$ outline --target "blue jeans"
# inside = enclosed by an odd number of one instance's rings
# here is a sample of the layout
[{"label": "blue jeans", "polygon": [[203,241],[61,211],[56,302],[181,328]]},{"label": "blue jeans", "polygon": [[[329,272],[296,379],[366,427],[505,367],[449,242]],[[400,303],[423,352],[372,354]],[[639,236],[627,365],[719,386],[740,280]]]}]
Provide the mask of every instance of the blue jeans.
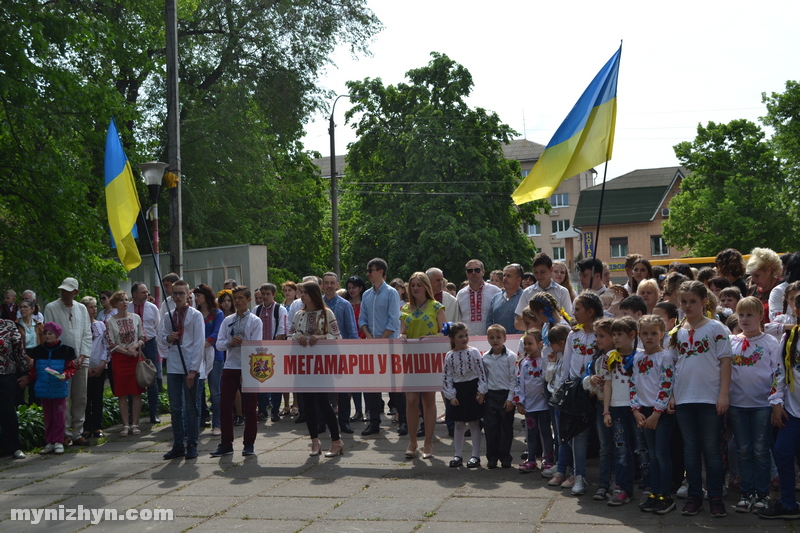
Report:
[{"label": "blue jeans", "polygon": [[795,477],[795,452],[800,442],[800,420],[787,413],[788,418],[785,422],[785,427],[779,430],[774,447],[774,458],[777,468],[780,480],[781,502],[784,508],[792,510],[796,508]]},{"label": "blue jeans", "polygon": [[528,461],[535,461],[536,454],[535,453],[537,440],[541,438],[543,453],[543,462],[553,463],[554,451],[553,440],[550,425],[550,415],[548,410],[543,411],[527,412],[525,416],[527,439]]},{"label": "blue jeans", "polygon": [[570,444],[572,448],[574,468],[574,475],[579,475],[585,478],[586,476],[586,461],[589,435],[591,430],[587,428],[571,440]]},{"label": "blue jeans", "polygon": [[224,364],[223,360],[218,361],[214,360],[213,368],[208,375],[207,381],[210,391],[212,415],[212,428],[221,428],[220,411],[221,377]]},{"label": "blue jeans", "polygon": [[[560,438],[556,442],[556,447],[558,451],[557,466],[557,472],[565,476],[568,467],[573,466],[573,459],[572,440],[565,443],[561,443]],[[561,415],[559,409],[554,409],[555,413],[556,426],[559,426]]]},{"label": "blue jeans", "polygon": [[613,460],[613,433],[612,428],[605,426],[603,419],[603,403],[599,400],[596,405],[597,413],[596,422],[599,441],[600,445],[599,454],[599,476],[598,485],[603,488],[610,489],[611,485],[611,475]]},{"label": "blue jeans", "polygon": [[688,497],[699,500],[703,500],[702,477],[702,467],[704,461],[706,470],[706,481],[707,491],[710,498],[721,498],[723,493],[724,471],[720,446],[721,417],[716,414],[716,404],[690,403],[677,405],[676,410],[677,420],[683,436],[685,466],[688,485]]},{"label": "blue jeans", "polygon": [[[629,406],[622,407],[610,407],[612,426],[615,466],[615,483],[629,495],[633,494],[633,481],[635,470],[633,457],[635,453],[639,454],[645,447],[641,434],[637,430],[637,425]],[[646,456],[642,464],[644,469],[647,464],[648,460]]]},{"label": "blue jeans", "polygon": [[739,471],[741,479],[741,490],[743,494],[768,496],[770,481],[770,457],[771,423],[772,407],[744,408],[730,406],[728,413],[728,419],[735,437]]},{"label": "blue jeans", "polygon": [[560,447],[560,438],[559,434],[558,425],[556,422],[555,408],[549,404],[549,402],[553,394],[545,387],[544,394],[545,392],[545,398],[548,404],[548,410],[550,414],[550,423],[554,441],[555,457],[557,461],[559,455],[558,451]]},{"label": "blue jeans", "polygon": [[[170,409],[175,448],[184,448],[184,440],[191,447],[197,447],[199,435],[199,419],[198,412],[199,380],[195,380],[194,386],[190,389],[186,386],[186,374],[167,374],[168,392],[170,403]],[[186,418],[184,422],[184,411]]]},{"label": "blue jeans", "polygon": [[158,393],[162,385],[162,365],[159,361],[157,343],[155,338],[147,341],[142,348],[142,352],[146,359],[150,360],[154,365],[156,369],[156,380],[151,386],[147,388],[147,398],[149,410],[152,418],[159,414],[158,405]]},{"label": "blue jeans", "polygon": [[[657,495],[669,496],[671,492],[672,464],[670,452],[670,443],[675,420],[675,416],[662,411],[655,430],[644,428],[642,432],[646,443],[649,460],[649,469],[651,492]],[[653,412],[653,407],[642,407],[640,411],[647,419]]]}]

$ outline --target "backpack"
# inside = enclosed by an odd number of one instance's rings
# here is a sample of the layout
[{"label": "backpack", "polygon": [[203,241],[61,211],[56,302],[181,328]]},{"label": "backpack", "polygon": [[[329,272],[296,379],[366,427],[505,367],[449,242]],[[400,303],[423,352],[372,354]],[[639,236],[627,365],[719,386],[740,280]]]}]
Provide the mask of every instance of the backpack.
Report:
[{"label": "backpack", "polygon": [[566,443],[579,434],[590,427],[592,419],[595,415],[595,407],[587,391],[584,390],[581,378],[573,378],[565,381],[559,389],[554,393],[549,402],[550,405],[559,410],[559,436],[562,444]]}]

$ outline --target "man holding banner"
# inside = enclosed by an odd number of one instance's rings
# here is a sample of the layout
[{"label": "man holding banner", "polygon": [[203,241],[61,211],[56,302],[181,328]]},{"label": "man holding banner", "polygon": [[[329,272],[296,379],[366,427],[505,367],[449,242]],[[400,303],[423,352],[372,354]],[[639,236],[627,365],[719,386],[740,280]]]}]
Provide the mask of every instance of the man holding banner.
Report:
[{"label": "man holding banner", "polygon": [[[373,286],[363,294],[358,326],[368,339],[377,338],[398,338],[400,328],[400,297],[396,290],[385,283],[388,267],[386,261],[380,258],[374,258],[368,263],[367,270],[368,279]],[[370,415],[369,423],[362,433],[362,437],[380,432],[381,393],[365,393],[366,407]],[[399,396],[395,400],[398,412],[398,420],[400,424],[397,433],[402,435],[407,433],[405,406],[405,395],[401,393],[395,393]],[[401,433],[404,425],[406,433]]]}]

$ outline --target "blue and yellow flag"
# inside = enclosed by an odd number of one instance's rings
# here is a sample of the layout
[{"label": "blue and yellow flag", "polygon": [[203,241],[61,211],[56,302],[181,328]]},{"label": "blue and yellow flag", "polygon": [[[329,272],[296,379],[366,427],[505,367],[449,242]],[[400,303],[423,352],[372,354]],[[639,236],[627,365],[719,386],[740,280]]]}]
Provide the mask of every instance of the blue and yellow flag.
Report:
[{"label": "blue and yellow flag", "polygon": [[621,47],[595,77],[558,129],[530,173],[513,193],[512,198],[517,205],[540,199],[547,199],[563,180],[580,173],[611,159],[613,147],[617,102],[617,82],[621,52]]},{"label": "blue and yellow flag", "polygon": [[141,258],[134,238],[134,234],[137,218],[140,211],[140,205],[130,164],[125,155],[114,120],[112,117],[107,136],[104,168],[106,199],[109,224],[119,257],[126,270],[130,271],[141,263]]}]

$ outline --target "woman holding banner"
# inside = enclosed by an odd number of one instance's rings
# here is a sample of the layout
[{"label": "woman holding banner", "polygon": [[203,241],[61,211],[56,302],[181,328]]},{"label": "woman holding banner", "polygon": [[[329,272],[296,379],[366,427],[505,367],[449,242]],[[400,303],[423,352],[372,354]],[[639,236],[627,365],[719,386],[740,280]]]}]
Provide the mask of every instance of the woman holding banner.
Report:
[{"label": "woman holding banner", "polygon": [[[302,346],[313,346],[320,339],[342,339],[335,315],[324,303],[319,285],[315,282],[305,282],[298,286],[300,297],[304,307],[295,314],[290,330],[290,334],[294,340]],[[306,423],[312,442],[310,456],[319,456],[321,452],[317,419],[314,415],[319,407],[331,434],[332,444],[330,449],[324,456],[331,457],[343,454],[344,445],[340,438],[337,418],[330,403],[328,393],[321,393],[312,392],[299,394],[303,407],[303,412],[307,413]]]},{"label": "woman holding banner", "polygon": [[[409,303],[402,307],[401,324],[401,333],[408,339],[419,339],[434,336],[440,336],[441,327],[446,321],[444,306],[434,299],[431,283],[427,275],[422,272],[415,272],[410,278],[407,286],[409,298]],[[417,427],[420,415],[419,410],[420,394],[422,397],[425,435],[422,458],[427,459],[433,457],[432,448],[432,441],[436,424],[436,407],[435,398],[436,392],[406,392],[407,419],[409,427],[409,446],[404,455],[408,458],[413,458],[416,454],[417,446]]]}]

